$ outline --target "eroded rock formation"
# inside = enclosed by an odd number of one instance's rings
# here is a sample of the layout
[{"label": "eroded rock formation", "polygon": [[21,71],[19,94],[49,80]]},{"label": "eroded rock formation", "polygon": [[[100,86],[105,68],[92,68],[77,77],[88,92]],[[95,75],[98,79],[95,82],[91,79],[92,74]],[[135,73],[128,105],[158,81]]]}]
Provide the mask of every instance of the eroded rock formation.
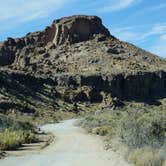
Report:
[{"label": "eroded rock formation", "polygon": [[[50,48],[50,46],[55,46],[65,44],[70,44],[77,43],[82,41],[86,41],[90,39],[92,39],[98,34],[106,36],[110,36],[110,34],[108,30],[102,25],[102,23],[101,19],[96,16],[72,16],[70,17],[63,18],[61,19],[55,20],[51,26],[46,28],[44,31],[32,33],[28,33],[25,37],[21,38],[13,39],[14,38],[9,38],[1,45],[0,50],[0,64],[1,66],[10,65],[15,61],[19,61],[21,54],[25,56],[33,52],[34,52],[35,48],[38,47],[45,47]],[[23,68],[25,63],[27,62],[23,63],[25,58],[21,58],[21,65]]]},{"label": "eroded rock formation", "polygon": [[93,39],[95,35],[100,34],[107,36],[110,36],[110,34],[108,30],[102,25],[102,23],[101,19],[95,16],[71,16],[73,17],[68,17],[54,21],[51,27],[46,28],[45,32],[46,38],[46,43],[51,42],[55,44],[56,45],[60,45],[66,43],[75,43],[83,41],[86,41],[90,39]]},{"label": "eroded rock formation", "polygon": [[[104,98],[114,97],[118,99],[113,101],[117,102],[119,99],[123,100],[129,100],[133,99],[144,100],[152,97],[164,95],[166,94],[166,60],[156,56],[131,44],[120,41],[111,35],[107,28],[103,26],[101,19],[96,16],[82,16],[78,15],[55,20],[52,24],[44,30],[39,32],[29,33],[24,37],[15,39],[9,37],[7,40],[0,44],[0,66],[5,66],[5,69],[9,67],[15,73],[22,71],[23,75],[17,73],[15,78],[11,74],[7,76],[12,80],[16,79],[19,82],[23,81],[28,82],[28,86],[42,83],[41,91],[47,83],[43,83],[43,79],[39,79],[35,77],[40,75],[45,79],[52,82],[52,85],[48,85],[49,87],[57,89],[58,98],[62,99],[69,102],[85,101],[96,102],[103,102]],[[33,80],[38,80],[34,82]]]}]

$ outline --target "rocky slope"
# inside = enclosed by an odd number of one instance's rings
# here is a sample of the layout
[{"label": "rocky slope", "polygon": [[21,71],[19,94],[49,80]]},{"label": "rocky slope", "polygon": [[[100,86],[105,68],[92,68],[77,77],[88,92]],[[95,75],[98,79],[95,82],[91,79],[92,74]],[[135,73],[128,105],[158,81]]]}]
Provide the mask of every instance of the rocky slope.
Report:
[{"label": "rocky slope", "polygon": [[122,42],[117,39],[111,35],[109,31],[102,25],[102,21],[98,17],[92,16],[71,16],[73,17],[68,17],[57,20],[55,20],[51,26],[46,28],[44,31],[32,33],[28,33],[25,37],[15,39],[9,38],[1,44],[0,49],[0,65],[3,66],[9,65],[13,69],[28,71],[38,73],[42,73],[47,74],[49,73],[54,75],[58,73],[95,73],[100,72],[104,73],[108,72],[130,70],[140,70],[149,71],[163,69],[165,68],[165,60],[161,59],[158,57],[147,52],[128,43]]},{"label": "rocky slope", "polygon": [[[95,16],[85,16],[80,15],[63,18],[53,21],[52,25],[41,31],[32,33],[28,33],[25,37],[13,39],[14,38],[9,38],[0,44],[0,65],[1,70],[0,74],[1,106],[6,95],[13,104],[12,97],[19,99],[32,106],[35,110],[38,106],[34,101],[38,100],[40,104],[45,103],[46,107],[57,100],[61,100],[70,103],[81,102],[102,103],[110,104],[115,100],[112,98],[116,98],[116,103],[120,105],[121,101],[134,100],[146,102],[153,98],[156,99],[162,98],[166,96],[166,60],[143,50],[129,43],[123,42],[112,36],[106,27],[102,23],[101,19]],[[25,100],[22,98],[28,98],[29,95],[30,100]],[[3,92],[5,88],[6,93],[4,95]],[[41,99],[37,98],[42,95]]]}]

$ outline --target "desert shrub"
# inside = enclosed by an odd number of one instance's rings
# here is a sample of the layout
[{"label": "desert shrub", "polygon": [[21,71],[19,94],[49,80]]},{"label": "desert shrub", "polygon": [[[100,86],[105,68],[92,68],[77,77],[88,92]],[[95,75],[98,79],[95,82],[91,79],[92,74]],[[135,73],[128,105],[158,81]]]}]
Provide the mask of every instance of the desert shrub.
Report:
[{"label": "desert shrub", "polygon": [[30,131],[26,132],[24,134],[24,140],[25,142],[23,143],[34,143],[38,141],[38,139],[36,135]]},{"label": "desert shrub", "polygon": [[149,145],[150,146],[159,147],[163,145],[165,140],[166,123],[165,118],[166,120],[166,114],[158,112],[143,113],[137,112],[131,112],[129,113],[125,113],[119,124],[119,129],[118,127],[117,133],[124,143],[125,143],[129,146],[131,146],[135,148]]},{"label": "desert shrub", "polygon": [[10,124],[8,128],[11,130],[15,131],[16,130],[33,130],[34,128],[34,126],[28,122],[24,122],[14,121],[16,122],[12,122],[12,124]]},{"label": "desert shrub", "polygon": [[[133,162],[137,166],[166,166],[166,125],[166,114],[165,110],[156,109],[158,110],[150,109],[151,110],[139,108],[135,109],[135,108],[128,109],[124,109],[112,111],[110,110],[102,110],[102,112],[94,113],[90,114],[83,119],[82,119],[80,123],[82,127],[83,127],[91,133],[106,136],[107,148],[113,148],[116,150],[122,151],[121,147],[124,146],[124,156],[128,158],[130,162]],[[145,148],[148,146],[150,148]]]},{"label": "desert shrub", "polygon": [[88,132],[93,132],[95,134],[102,135],[106,135],[110,133],[110,131],[112,135],[113,133],[118,121],[119,121],[120,117],[120,115],[116,114],[117,113],[113,114],[110,112],[105,112],[107,113],[103,113],[96,115],[94,115],[94,114],[86,116],[80,123],[81,126],[85,128]]},{"label": "desert shrub", "polygon": [[38,141],[37,137],[34,133],[30,131],[27,131],[23,133],[24,142],[22,143],[34,143]]},{"label": "desert shrub", "polygon": [[5,131],[0,134],[0,149],[3,150],[11,150],[15,149],[19,147],[23,141],[23,133],[21,131],[13,132],[6,129]]},{"label": "desert shrub", "polygon": [[35,135],[36,134],[34,134],[29,131],[11,131],[7,129],[5,131],[0,133],[0,150],[12,150],[16,149],[24,143],[31,143],[37,141],[37,139]]},{"label": "desert shrub", "polygon": [[9,118],[5,116],[1,116],[0,114],[0,129],[1,131],[7,129],[14,130],[12,131],[19,130],[33,130],[34,128],[34,127],[31,123],[27,122],[23,122],[15,119]]},{"label": "desert shrub", "polygon": [[128,160],[135,164],[135,166],[162,166],[164,162],[164,161],[160,155],[157,151],[150,148],[142,148],[140,149],[136,149],[132,151],[129,155]]},{"label": "desert shrub", "polygon": [[104,136],[110,133],[111,133],[111,127],[109,126],[103,126],[101,127],[97,127],[93,129],[92,128],[92,133],[97,135]]}]

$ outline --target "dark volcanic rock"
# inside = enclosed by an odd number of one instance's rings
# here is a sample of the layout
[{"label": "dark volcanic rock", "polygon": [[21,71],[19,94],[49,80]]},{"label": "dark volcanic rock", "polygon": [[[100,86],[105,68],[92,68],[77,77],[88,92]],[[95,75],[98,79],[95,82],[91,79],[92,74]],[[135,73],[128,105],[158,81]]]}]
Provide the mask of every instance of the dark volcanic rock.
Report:
[{"label": "dark volcanic rock", "polygon": [[[76,16],[66,17],[54,21],[51,26],[47,27],[45,30],[32,33],[28,33],[25,37],[14,39],[9,37],[7,40],[0,44],[0,66],[5,66],[4,71],[10,67],[10,70],[17,70],[17,72],[12,72],[5,77],[3,77],[3,73],[0,73],[0,88],[7,85],[6,89],[11,88],[13,93],[12,85],[16,86],[19,93],[24,93],[28,95],[27,88],[20,92],[20,87],[28,87],[30,90],[39,92],[46,88],[54,89],[57,95],[51,92],[45,92],[49,98],[48,93],[69,102],[82,102],[87,101],[94,102],[102,102],[104,98],[110,96],[118,100],[113,101],[115,105],[120,106],[120,100],[146,100],[154,97],[159,98],[166,95],[166,60],[156,56],[131,44],[120,41],[111,35],[107,28],[104,27],[100,18],[96,16],[90,16],[78,15]],[[60,91],[56,91],[56,87],[62,90]],[[8,77],[11,82],[7,81]],[[62,93],[63,90],[67,92]]]},{"label": "dark volcanic rock", "polygon": [[100,18],[96,16],[84,16],[78,15],[80,16],[73,16],[64,18],[57,20],[55,20],[51,26],[46,28],[44,31],[32,33],[28,33],[25,37],[16,39],[10,38],[7,39],[0,48],[0,65],[2,66],[7,65],[11,65],[15,60],[16,56],[16,53],[20,52],[17,55],[20,58],[17,58],[16,62],[20,63],[22,64],[18,65],[24,68],[24,65],[19,61],[24,61],[25,58],[22,60],[23,56],[26,56],[38,49],[39,51],[36,53],[41,54],[45,53],[45,51],[44,47],[49,48],[49,49],[56,48],[55,46],[57,45],[68,44],[77,43],[82,41],[86,41],[95,37],[95,35],[99,34],[104,38],[109,37],[110,35],[109,31],[102,25],[102,22]]},{"label": "dark volcanic rock", "polygon": [[[89,101],[94,102],[102,102],[103,98],[101,94],[101,92],[108,93],[106,94],[111,94],[112,97],[118,97],[119,99],[126,100],[136,100],[145,101],[149,99],[158,98],[165,96],[166,96],[166,72],[164,71],[159,71],[155,72],[140,72],[130,73],[108,74],[95,75],[87,76],[78,76],[74,77],[74,76],[69,77],[67,76],[63,76],[59,77],[57,82],[58,86],[66,87],[70,88],[71,86],[77,88],[84,86],[90,87],[93,89],[89,92],[88,97],[89,95]],[[82,91],[78,97],[79,98],[81,98],[80,96],[85,96]],[[74,82],[71,82],[71,78],[74,79]],[[82,98],[86,98],[87,97],[82,97]]]},{"label": "dark volcanic rock", "polygon": [[73,101],[76,102],[84,102],[89,101],[89,99],[85,92],[82,91],[80,92],[76,95],[73,97]]},{"label": "dark volcanic rock", "polygon": [[100,91],[107,92],[105,93],[110,93],[112,96],[127,100],[134,99],[147,99],[164,95],[166,95],[166,72],[164,71],[160,71],[156,72],[145,72],[125,73],[114,74],[102,75],[90,76],[86,77],[82,77],[81,81],[81,85],[91,86],[95,88],[97,90],[94,92]]},{"label": "dark volcanic rock", "polygon": [[73,16],[64,18],[59,20],[55,20],[52,25],[52,26],[47,28],[45,32],[46,32],[46,42],[52,42],[56,45],[58,45],[66,43],[75,43],[88,40],[93,38],[95,34],[101,34],[106,36],[110,36],[110,34],[108,30],[102,25],[102,23],[101,19],[95,16],[83,16],[79,15],[77,16]]},{"label": "dark volcanic rock", "polygon": [[16,44],[14,39],[10,38],[8,38],[8,40],[3,43],[0,48],[0,66],[2,66],[9,65],[13,63],[15,59],[16,48]]}]

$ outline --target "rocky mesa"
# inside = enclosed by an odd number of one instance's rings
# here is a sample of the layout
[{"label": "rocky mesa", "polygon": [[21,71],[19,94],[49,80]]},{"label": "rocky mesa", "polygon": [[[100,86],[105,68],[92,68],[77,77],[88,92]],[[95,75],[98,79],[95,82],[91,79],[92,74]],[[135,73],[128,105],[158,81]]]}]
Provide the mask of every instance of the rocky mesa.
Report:
[{"label": "rocky mesa", "polygon": [[[80,102],[101,103],[111,104],[116,97],[116,102],[120,103],[130,100],[146,102],[150,100],[156,100],[166,96],[166,60],[161,58],[131,44],[119,40],[111,34],[107,28],[102,24],[102,20],[96,16],[91,16],[77,15],[58,19],[53,21],[52,25],[41,31],[32,33],[28,33],[25,37],[19,38],[9,38],[0,44],[0,80],[1,98],[3,101],[2,106],[4,103],[4,98],[6,98],[12,102],[10,97],[15,94],[20,94],[17,96],[25,96],[26,92],[33,98],[39,97],[41,94],[40,103],[42,100],[48,104],[48,99],[52,104],[57,100],[61,100],[70,103]],[[19,98],[33,107],[34,110],[37,106],[29,100]],[[27,78],[31,78],[32,81],[28,81]],[[6,80],[8,83],[3,84]]]}]

